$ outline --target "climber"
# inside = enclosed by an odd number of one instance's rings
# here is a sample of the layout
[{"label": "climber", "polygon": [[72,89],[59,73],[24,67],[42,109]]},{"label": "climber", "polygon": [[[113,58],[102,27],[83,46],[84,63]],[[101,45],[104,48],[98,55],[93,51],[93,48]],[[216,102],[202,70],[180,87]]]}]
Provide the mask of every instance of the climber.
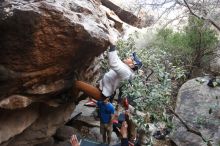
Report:
[{"label": "climber", "polygon": [[96,100],[102,100],[102,97],[110,97],[110,101],[112,99],[115,92],[118,87],[120,82],[124,80],[131,80],[134,76],[134,72],[140,68],[142,67],[142,63],[138,58],[135,52],[129,57],[127,58],[122,62],[118,56],[116,51],[115,49],[116,39],[110,35],[109,36],[110,48],[108,54],[108,60],[111,68],[108,72],[104,74],[103,78],[100,80],[99,85],[98,87],[95,87],[89,84],[82,81],[75,81],[75,87],[76,91],[77,89],[83,92]]}]

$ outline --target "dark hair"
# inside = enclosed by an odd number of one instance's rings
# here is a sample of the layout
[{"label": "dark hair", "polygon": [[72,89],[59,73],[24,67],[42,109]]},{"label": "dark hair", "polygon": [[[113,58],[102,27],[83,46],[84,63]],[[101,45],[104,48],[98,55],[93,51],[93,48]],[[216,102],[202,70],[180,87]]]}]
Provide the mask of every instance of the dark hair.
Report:
[{"label": "dark hair", "polygon": [[103,101],[107,99],[111,100],[110,99],[110,97],[105,97],[107,96],[102,95],[102,99]]},{"label": "dark hair", "polygon": [[136,65],[132,68],[130,68],[134,71],[135,71],[139,69],[140,68]]}]

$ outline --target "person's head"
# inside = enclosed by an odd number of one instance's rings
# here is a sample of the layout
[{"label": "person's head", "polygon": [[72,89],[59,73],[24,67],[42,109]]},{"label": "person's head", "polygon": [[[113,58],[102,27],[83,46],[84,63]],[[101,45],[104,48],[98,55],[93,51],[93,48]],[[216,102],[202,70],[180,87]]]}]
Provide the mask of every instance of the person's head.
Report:
[{"label": "person's head", "polygon": [[108,103],[110,101],[109,97],[104,97],[103,100],[104,103]]},{"label": "person's head", "polygon": [[133,52],[131,56],[123,60],[123,62],[127,65],[133,70],[135,71],[141,68],[142,67],[142,63],[140,59],[137,57],[136,52]]}]

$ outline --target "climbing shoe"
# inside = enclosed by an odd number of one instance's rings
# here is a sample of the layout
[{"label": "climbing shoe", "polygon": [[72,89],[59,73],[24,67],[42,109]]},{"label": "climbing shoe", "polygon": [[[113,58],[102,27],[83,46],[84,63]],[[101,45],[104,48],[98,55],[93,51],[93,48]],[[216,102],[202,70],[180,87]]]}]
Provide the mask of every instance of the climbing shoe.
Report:
[{"label": "climbing shoe", "polygon": [[92,99],[88,99],[88,100],[84,105],[84,106],[95,107],[96,107],[96,101]]}]

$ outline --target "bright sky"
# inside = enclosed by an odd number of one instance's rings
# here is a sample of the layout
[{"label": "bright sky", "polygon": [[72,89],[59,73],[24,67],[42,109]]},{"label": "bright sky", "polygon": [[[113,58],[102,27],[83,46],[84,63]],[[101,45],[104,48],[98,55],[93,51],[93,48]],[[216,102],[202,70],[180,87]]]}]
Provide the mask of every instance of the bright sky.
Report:
[{"label": "bright sky", "polygon": [[[183,9],[181,9],[179,8],[170,10],[170,12],[166,14],[165,15],[164,12],[165,10],[169,8],[173,5],[173,2],[163,5],[163,7],[154,7],[150,5],[145,5],[145,12],[146,10],[148,14],[152,15],[156,18],[159,18],[163,13],[164,15],[161,17],[160,21],[157,21],[156,24],[158,25],[162,25],[166,24],[172,20],[179,16],[183,13]],[[155,1],[159,4],[164,2],[164,0],[111,0],[111,1],[120,6],[126,9],[136,8],[138,5],[138,4],[143,7],[144,4],[150,4],[154,1]],[[179,22],[180,21],[173,21],[171,24],[172,27],[177,27],[175,26],[180,25]],[[183,18],[182,24],[183,23],[185,23]]]}]

